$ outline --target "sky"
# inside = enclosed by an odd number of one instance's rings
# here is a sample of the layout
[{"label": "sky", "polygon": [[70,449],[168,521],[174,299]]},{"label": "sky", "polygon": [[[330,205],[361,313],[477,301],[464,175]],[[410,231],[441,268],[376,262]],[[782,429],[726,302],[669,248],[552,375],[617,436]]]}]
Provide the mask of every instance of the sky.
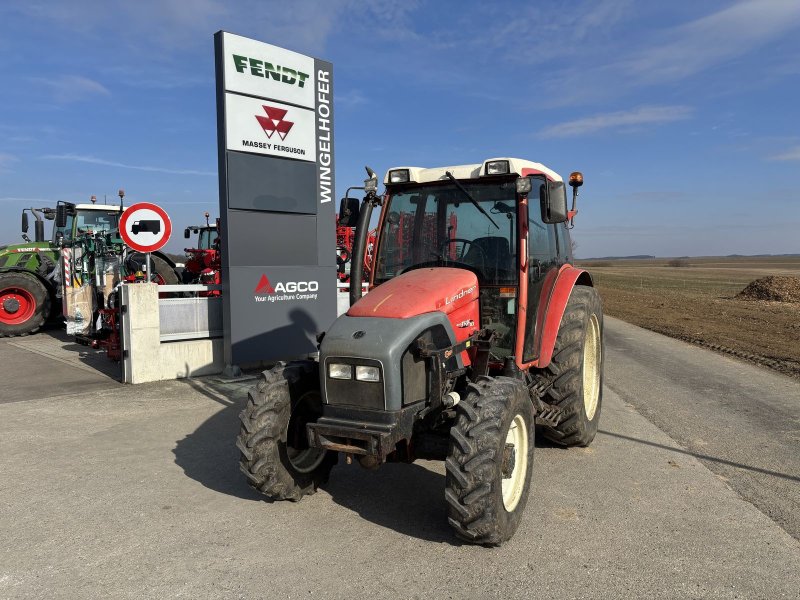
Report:
[{"label": "sky", "polygon": [[382,175],[390,166],[409,165],[428,167],[481,162],[489,157],[510,156],[541,162],[565,176],[575,169],[585,173],[573,233],[579,257],[644,254],[661,256],[800,253],[800,134],[800,1],[768,0],[678,2],[615,0],[513,2],[346,0],[276,2],[261,0],[78,0],[50,2],[30,0],[0,5],[0,243],[20,243],[19,215],[24,206],[54,206],[57,200],[86,203],[91,195],[115,201],[118,188],[126,189],[126,202],[153,201],[169,211],[176,233],[166,250],[179,252],[184,244],[180,229],[203,221],[203,211],[218,215],[217,148],[213,33],[221,29],[331,61],[334,67],[336,187],[340,197],[349,185],[361,185],[367,164]]}]

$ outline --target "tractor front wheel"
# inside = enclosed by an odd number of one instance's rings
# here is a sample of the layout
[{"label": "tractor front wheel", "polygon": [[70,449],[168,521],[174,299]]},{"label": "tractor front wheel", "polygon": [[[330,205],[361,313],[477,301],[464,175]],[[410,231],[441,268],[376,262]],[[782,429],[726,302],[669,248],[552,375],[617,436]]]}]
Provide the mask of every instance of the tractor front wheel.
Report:
[{"label": "tractor front wheel", "polygon": [[532,405],[527,389],[520,381],[505,377],[487,378],[469,386],[469,392],[456,407],[457,418],[450,432],[450,444],[446,467],[446,500],[448,504],[448,520],[458,537],[474,544],[499,545],[512,537],[518,527],[526,504],[532,477],[534,445],[534,417]]},{"label": "tractor front wheel", "polygon": [[298,361],[289,363],[278,363],[273,369],[264,372],[257,385],[249,391],[247,405],[240,415],[242,424],[236,445],[241,452],[240,467],[249,480],[249,484],[272,500],[285,500],[298,501],[305,495],[314,493],[319,485],[327,481],[330,471],[337,461],[337,453],[309,447],[306,431],[306,425],[317,420],[322,413],[322,405],[317,364],[311,361]]},{"label": "tractor front wheel", "polygon": [[556,427],[545,426],[543,432],[546,438],[561,446],[588,446],[593,440],[597,432],[602,404],[603,366],[604,353],[603,336],[603,317],[601,301],[596,289],[577,285],[573,290],[567,304],[559,329],[551,363],[548,367],[539,372],[537,376],[553,383],[544,397],[545,402],[555,405],[562,410],[561,420]]},{"label": "tractor front wheel", "polygon": [[14,272],[0,273],[0,337],[24,336],[37,331],[49,317],[51,304],[49,294],[45,287],[35,276],[24,273]]}]

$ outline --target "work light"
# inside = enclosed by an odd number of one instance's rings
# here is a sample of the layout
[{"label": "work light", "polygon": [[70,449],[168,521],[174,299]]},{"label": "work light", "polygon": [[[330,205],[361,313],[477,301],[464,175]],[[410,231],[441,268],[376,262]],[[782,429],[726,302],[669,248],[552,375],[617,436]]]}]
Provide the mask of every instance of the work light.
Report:
[{"label": "work light", "polygon": [[486,163],[486,175],[495,175],[508,174],[510,171],[509,161],[505,160],[500,160],[498,161],[490,161]]},{"label": "work light", "polygon": [[410,176],[408,169],[398,169],[389,171],[389,182],[393,184],[400,183],[405,183],[409,182]]},{"label": "work light", "polygon": [[530,178],[526,177],[522,177],[516,180],[516,190],[517,194],[526,194],[530,192],[532,188],[532,184]]},{"label": "work light", "polygon": [[352,379],[352,371],[353,373],[352,365],[346,364],[329,364],[329,377],[333,379]]},{"label": "work light", "polygon": [[356,379],[360,381],[375,382],[380,381],[380,375],[379,368],[374,366],[356,366]]}]

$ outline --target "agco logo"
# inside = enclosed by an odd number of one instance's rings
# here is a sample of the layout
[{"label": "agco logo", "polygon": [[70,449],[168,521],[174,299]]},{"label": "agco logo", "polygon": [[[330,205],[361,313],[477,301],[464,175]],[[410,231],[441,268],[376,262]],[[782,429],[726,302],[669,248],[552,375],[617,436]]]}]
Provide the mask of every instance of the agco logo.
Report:
[{"label": "agco logo", "polygon": [[273,302],[295,300],[312,300],[318,298],[318,281],[298,281],[278,282],[273,286],[265,274],[262,275],[254,291],[254,300],[257,302]]},{"label": "agco logo", "polygon": [[294,123],[284,119],[288,111],[287,110],[265,105],[262,106],[267,116],[259,115],[254,115],[269,139],[273,134],[277,132],[281,139],[284,140],[292,128]]}]

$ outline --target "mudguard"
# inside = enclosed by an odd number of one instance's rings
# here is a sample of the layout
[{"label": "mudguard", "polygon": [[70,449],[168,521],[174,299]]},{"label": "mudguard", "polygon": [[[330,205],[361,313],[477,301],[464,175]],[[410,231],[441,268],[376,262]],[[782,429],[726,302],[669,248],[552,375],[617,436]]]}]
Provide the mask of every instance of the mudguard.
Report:
[{"label": "mudguard", "polygon": [[560,324],[570,296],[572,291],[576,285],[585,285],[593,288],[593,283],[590,275],[587,271],[565,264],[559,271],[555,281],[547,299],[544,311],[544,323],[539,336],[539,347],[538,358],[532,362],[520,366],[543,368],[550,364]]}]

